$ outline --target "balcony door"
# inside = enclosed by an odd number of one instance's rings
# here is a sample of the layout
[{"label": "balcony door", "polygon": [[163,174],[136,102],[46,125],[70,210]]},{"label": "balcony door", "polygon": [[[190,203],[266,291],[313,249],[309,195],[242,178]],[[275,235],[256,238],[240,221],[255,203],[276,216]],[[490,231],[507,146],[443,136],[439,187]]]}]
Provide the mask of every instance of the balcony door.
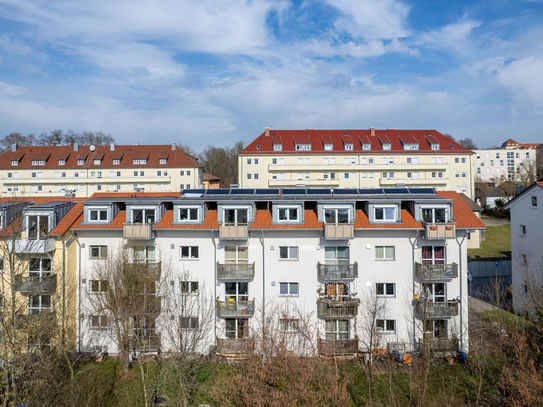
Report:
[{"label": "balcony door", "polygon": [[230,265],[244,265],[248,264],[248,246],[225,246],[225,264]]},{"label": "balcony door", "polygon": [[422,218],[423,222],[430,223],[442,223],[446,222],[446,208],[423,208],[421,209],[422,213]]},{"label": "balcony door", "polygon": [[52,272],[52,264],[50,258],[31,258],[29,261],[29,271],[28,273],[29,277],[35,277],[41,279],[45,277],[50,276]]},{"label": "balcony door", "polygon": [[134,261],[137,263],[156,263],[156,246],[134,246]]},{"label": "balcony door", "polygon": [[422,246],[422,264],[428,265],[445,264],[445,246]]},{"label": "balcony door", "polygon": [[227,302],[240,301],[249,301],[248,290],[248,282],[226,282],[225,285],[225,299]]},{"label": "balcony door", "polygon": [[246,318],[226,318],[225,321],[225,336],[229,339],[240,339],[248,337],[249,329],[249,320]]},{"label": "balcony door", "polygon": [[325,340],[348,340],[349,338],[350,327],[349,320],[327,320],[325,327]]},{"label": "balcony door", "polygon": [[345,224],[349,223],[349,209],[324,209],[324,217],[325,223],[340,224]]},{"label": "balcony door", "polygon": [[328,283],[325,285],[326,293],[326,298],[333,299],[337,301],[346,301],[349,297],[349,285],[345,283]]},{"label": "balcony door", "polygon": [[48,234],[49,230],[49,216],[28,216],[28,240],[36,240],[46,238]]},{"label": "balcony door", "polygon": [[348,271],[349,265],[349,246],[326,246],[325,249],[325,265],[339,266],[336,268],[340,271]]},{"label": "balcony door", "polygon": [[152,209],[132,209],[132,223],[155,223],[155,210],[154,208]]},{"label": "balcony door", "polygon": [[446,283],[423,283],[423,293],[426,300],[432,302],[438,302],[442,303],[446,302]]},{"label": "balcony door", "polygon": [[448,339],[447,320],[426,320],[425,323],[425,337],[427,338],[444,339]]},{"label": "balcony door", "polygon": [[248,223],[248,209],[224,209],[224,223],[231,224],[237,224],[244,225]]}]

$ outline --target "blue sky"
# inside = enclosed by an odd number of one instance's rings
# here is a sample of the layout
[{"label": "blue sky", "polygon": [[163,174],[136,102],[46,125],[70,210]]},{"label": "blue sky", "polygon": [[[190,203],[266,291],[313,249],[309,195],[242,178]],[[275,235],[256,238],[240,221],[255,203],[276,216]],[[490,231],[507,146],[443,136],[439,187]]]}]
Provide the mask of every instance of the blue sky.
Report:
[{"label": "blue sky", "polygon": [[494,0],[472,1],[323,0],[319,1],[259,0],[130,0],[56,1],[0,0],[0,137],[14,131],[37,134],[55,129],[101,131],[112,134],[119,143],[158,143],[181,142],[199,150],[209,144],[230,145],[239,140],[250,142],[268,126],[275,129],[332,128],[395,128],[436,129],[459,138],[472,137],[481,148],[499,144],[510,137],[522,142],[543,142],[543,2]]}]

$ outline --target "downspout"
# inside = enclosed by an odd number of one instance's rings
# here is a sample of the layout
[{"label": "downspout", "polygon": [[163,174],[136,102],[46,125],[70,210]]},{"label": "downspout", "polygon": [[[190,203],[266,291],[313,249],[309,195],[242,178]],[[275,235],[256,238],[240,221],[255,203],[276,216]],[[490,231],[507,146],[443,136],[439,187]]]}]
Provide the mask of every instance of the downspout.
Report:
[{"label": "downspout", "polygon": [[459,279],[460,277],[460,349],[464,349],[463,326],[463,310],[464,306],[463,293],[463,276],[462,272],[463,268],[462,267],[463,259],[462,252],[461,248],[466,238],[467,234],[465,232],[464,236],[459,243],[458,238],[456,238],[459,248],[459,264],[460,274]]},{"label": "downspout", "polygon": [[77,236],[72,229],[72,235],[75,239],[78,245],[78,295],[77,308],[78,340],[78,352],[81,353],[81,301],[82,303],[81,292],[82,285],[81,282],[81,245]]},{"label": "downspout", "polygon": [[61,335],[62,341],[62,349],[66,348],[65,347],[65,332],[66,304],[66,300],[65,296],[66,292],[66,284],[65,273],[66,269],[65,264],[65,258],[66,260],[65,254],[66,244],[64,239],[62,242],[62,337]]},{"label": "downspout", "polygon": [[214,318],[214,329],[215,335],[214,340],[215,344],[215,348],[216,350],[217,342],[217,318],[216,309],[217,287],[217,265],[216,261],[217,253],[217,248],[214,236],[214,230],[211,230],[211,237],[214,248],[213,265],[214,263],[214,279],[213,283],[214,287],[214,291],[213,302],[215,310],[213,314]]},{"label": "downspout", "polygon": [[265,254],[264,233],[263,235],[264,230],[261,230],[261,235],[260,239],[259,239],[262,246],[262,302],[262,338],[264,344],[265,340],[265,336],[266,338],[265,331],[265,288],[266,284],[265,275]]},{"label": "downspout", "polygon": [[[414,301],[416,293],[416,289],[415,280],[416,277],[415,272],[416,268],[415,261],[415,244],[418,238],[419,234],[419,230],[417,230],[413,241],[412,242],[410,237],[409,241],[412,247],[412,301]],[[413,310],[412,326],[413,334],[413,347],[417,346],[416,345],[416,324],[414,314],[415,311]]]}]

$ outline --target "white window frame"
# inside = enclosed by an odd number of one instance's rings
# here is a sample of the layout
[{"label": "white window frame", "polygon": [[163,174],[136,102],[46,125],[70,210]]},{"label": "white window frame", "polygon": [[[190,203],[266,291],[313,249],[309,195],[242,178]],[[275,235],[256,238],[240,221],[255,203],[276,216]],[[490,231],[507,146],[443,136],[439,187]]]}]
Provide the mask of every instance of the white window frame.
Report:
[{"label": "white window frame", "polygon": [[[89,259],[106,259],[107,257],[107,253],[108,249],[107,245],[89,245]],[[98,256],[93,256],[93,249],[97,249],[98,251]]]},{"label": "white window frame", "polygon": [[[376,319],[376,331],[382,334],[395,334],[396,332],[396,320],[390,319]],[[392,329],[391,327],[392,324]]]},{"label": "white window frame", "polygon": [[[91,223],[109,222],[109,212],[107,207],[90,207],[92,208],[88,208],[88,222]],[[97,213],[97,219],[92,221],[91,217],[91,213],[93,212],[96,211]],[[105,211],[106,215],[106,219],[101,221],[100,217],[100,213]]]},{"label": "white window frame", "polygon": [[298,261],[299,259],[299,246],[279,246],[279,257],[280,261]]},{"label": "white window frame", "polygon": [[[383,245],[375,245],[375,260],[380,261],[394,261],[395,259],[395,246]],[[387,257],[387,248],[392,248],[392,257]],[[379,247],[380,248],[382,252],[382,257],[378,257],[377,251]]]},{"label": "white window frame", "polygon": [[[277,207],[277,222],[299,222],[300,218],[300,214],[301,208],[298,206],[289,206],[281,205]],[[280,213],[281,211],[285,211],[287,219],[280,219]],[[295,215],[297,216],[293,217],[293,213],[297,214]]]},{"label": "white window frame", "polygon": [[180,290],[182,295],[187,295],[185,296],[194,295],[198,295],[199,293],[199,282],[197,281],[190,281],[186,280],[188,281],[180,281]]},{"label": "white window frame", "polygon": [[[199,246],[179,246],[179,252],[180,260],[185,261],[199,260]],[[184,249],[188,249],[188,257],[183,257],[183,251]],[[197,253],[192,253],[195,251]]]},{"label": "white window frame", "polygon": [[[299,295],[299,286],[300,286],[299,282],[280,282],[279,285],[279,296],[282,297],[298,297]],[[287,290],[286,289],[287,293],[281,293],[281,291],[284,286]],[[292,289],[295,287],[297,288],[294,290]],[[293,291],[296,291],[296,293],[293,293]]]},{"label": "white window frame", "polygon": [[[375,205],[374,208],[374,221],[377,222],[396,222],[397,218],[397,212],[396,214],[397,206],[395,205]],[[393,218],[391,219],[387,218],[386,215],[386,209],[390,208],[394,209],[393,210]],[[383,209],[383,219],[377,219],[376,209]]]},{"label": "white window frame", "polygon": [[[396,296],[396,284],[394,283],[376,283],[376,296],[378,297],[382,297],[395,298]],[[389,288],[392,287],[392,294],[389,293]]]},{"label": "white window frame", "polygon": [[[178,218],[180,222],[199,222],[200,220],[200,207],[198,206],[184,206],[178,208]],[[187,219],[181,219],[181,211],[183,210],[187,210]],[[196,219],[191,219],[191,213],[195,210],[196,212]]]}]

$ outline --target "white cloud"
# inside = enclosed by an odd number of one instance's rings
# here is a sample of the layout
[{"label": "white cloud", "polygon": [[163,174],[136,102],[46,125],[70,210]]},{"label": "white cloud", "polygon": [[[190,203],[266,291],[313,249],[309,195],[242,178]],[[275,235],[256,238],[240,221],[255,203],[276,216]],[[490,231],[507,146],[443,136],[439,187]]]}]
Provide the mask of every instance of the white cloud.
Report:
[{"label": "white cloud", "polygon": [[17,86],[2,82],[0,82],[0,94],[5,95],[18,95],[24,93],[24,88],[19,86]]},{"label": "white cloud", "polygon": [[463,19],[457,22],[443,26],[438,29],[422,33],[416,36],[413,42],[414,45],[432,49],[447,50],[459,55],[471,54],[475,46],[470,38],[473,30],[481,26],[482,23],[475,20]]},{"label": "white cloud", "polygon": [[532,111],[534,108],[540,112],[543,107],[543,57],[529,57],[512,62],[498,73],[498,80],[510,93],[516,102],[525,110]]}]

